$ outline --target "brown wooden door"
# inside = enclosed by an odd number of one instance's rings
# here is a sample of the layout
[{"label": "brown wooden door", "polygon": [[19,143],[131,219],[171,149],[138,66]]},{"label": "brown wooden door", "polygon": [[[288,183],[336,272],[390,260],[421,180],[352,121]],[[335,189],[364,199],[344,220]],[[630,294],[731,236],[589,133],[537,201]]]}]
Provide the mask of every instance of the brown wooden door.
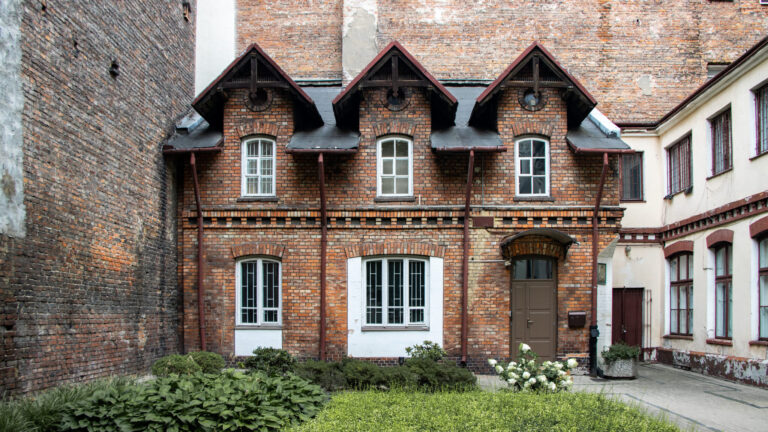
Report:
[{"label": "brown wooden door", "polygon": [[613,288],[612,327],[612,343],[616,343],[622,341],[629,345],[636,346],[642,346],[642,312],[643,288]]},{"label": "brown wooden door", "polygon": [[516,279],[513,273],[511,284],[511,312],[510,353],[512,358],[517,358],[519,343],[526,343],[544,360],[554,360],[556,353],[556,326],[557,318],[556,295],[556,282],[553,275],[549,274],[550,279]]}]

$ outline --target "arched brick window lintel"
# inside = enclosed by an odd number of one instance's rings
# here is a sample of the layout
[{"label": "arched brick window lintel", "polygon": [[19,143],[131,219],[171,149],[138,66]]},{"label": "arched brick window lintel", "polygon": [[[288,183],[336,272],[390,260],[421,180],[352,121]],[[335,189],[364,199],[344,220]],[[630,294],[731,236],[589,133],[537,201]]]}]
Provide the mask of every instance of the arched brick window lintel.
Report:
[{"label": "arched brick window lintel", "polygon": [[415,133],[415,125],[412,123],[404,121],[395,121],[391,122],[383,122],[375,124],[373,127],[374,134],[377,139],[388,135],[403,135],[413,137]]},{"label": "arched brick window lintel", "polygon": [[241,140],[247,137],[260,135],[263,136],[267,136],[274,139],[279,135],[279,127],[276,123],[255,120],[251,121],[245,121],[241,123],[236,127],[237,135]]},{"label": "arched brick window lintel", "polygon": [[727,243],[732,244],[734,232],[728,229],[719,229],[708,235],[706,239],[707,247],[710,248],[722,243]]},{"label": "arched brick window lintel", "polygon": [[256,242],[254,243],[248,243],[236,245],[231,247],[231,251],[233,259],[236,259],[247,256],[270,256],[282,259],[285,250],[285,246],[271,243]]},{"label": "arched brick window lintel", "polygon": [[752,238],[761,237],[764,235],[768,235],[768,215],[756,221],[750,225],[750,235]]},{"label": "arched brick window lintel", "polygon": [[687,240],[682,240],[674,243],[664,248],[664,255],[666,259],[683,252],[688,252],[693,253],[693,248],[694,244],[693,241]]},{"label": "arched brick window lintel", "polygon": [[429,243],[413,242],[384,242],[380,243],[362,243],[345,247],[346,258],[351,258],[382,255],[413,255],[443,258],[445,254],[445,247]]}]

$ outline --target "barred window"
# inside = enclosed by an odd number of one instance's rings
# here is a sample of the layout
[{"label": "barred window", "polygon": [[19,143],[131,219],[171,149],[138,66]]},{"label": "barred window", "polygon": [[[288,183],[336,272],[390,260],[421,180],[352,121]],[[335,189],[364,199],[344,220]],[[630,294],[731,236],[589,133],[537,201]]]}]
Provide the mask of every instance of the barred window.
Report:
[{"label": "barred window", "polygon": [[681,139],[668,148],[667,152],[668,162],[668,194],[673,195],[679,192],[684,191],[691,187],[691,137],[690,134]]},{"label": "barred window", "polygon": [[236,324],[245,325],[281,324],[281,273],[280,262],[266,259],[248,259],[238,263],[236,277],[237,281],[236,298],[237,309]]},{"label": "barred window", "polygon": [[424,325],[427,321],[427,290],[428,278],[426,261],[422,259],[396,257],[373,259],[364,262],[365,291],[365,325]]},{"label": "barred window", "polygon": [[731,123],[730,108],[710,120],[713,158],[713,163],[712,174],[714,175],[726,171],[732,167]]},{"label": "barred window", "polygon": [[275,196],[275,141],[265,138],[251,138],[244,141],[242,145],[242,175],[241,196]]}]

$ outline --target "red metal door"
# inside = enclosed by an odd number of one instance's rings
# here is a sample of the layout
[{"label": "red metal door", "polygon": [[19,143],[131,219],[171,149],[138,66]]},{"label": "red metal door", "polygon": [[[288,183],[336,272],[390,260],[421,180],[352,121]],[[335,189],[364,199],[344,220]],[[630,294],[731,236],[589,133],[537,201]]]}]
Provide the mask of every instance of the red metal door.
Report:
[{"label": "red metal door", "polygon": [[616,343],[622,341],[631,346],[642,346],[642,312],[643,288],[613,288],[612,327],[612,343]]}]

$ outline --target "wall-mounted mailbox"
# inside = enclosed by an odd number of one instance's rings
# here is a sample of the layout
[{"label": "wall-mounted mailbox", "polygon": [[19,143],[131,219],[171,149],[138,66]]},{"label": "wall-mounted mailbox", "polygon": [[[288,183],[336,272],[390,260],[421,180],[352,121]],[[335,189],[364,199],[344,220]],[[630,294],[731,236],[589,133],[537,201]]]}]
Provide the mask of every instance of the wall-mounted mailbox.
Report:
[{"label": "wall-mounted mailbox", "polygon": [[568,326],[571,328],[581,328],[585,327],[586,323],[586,312],[580,311],[573,312],[568,312]]}]

